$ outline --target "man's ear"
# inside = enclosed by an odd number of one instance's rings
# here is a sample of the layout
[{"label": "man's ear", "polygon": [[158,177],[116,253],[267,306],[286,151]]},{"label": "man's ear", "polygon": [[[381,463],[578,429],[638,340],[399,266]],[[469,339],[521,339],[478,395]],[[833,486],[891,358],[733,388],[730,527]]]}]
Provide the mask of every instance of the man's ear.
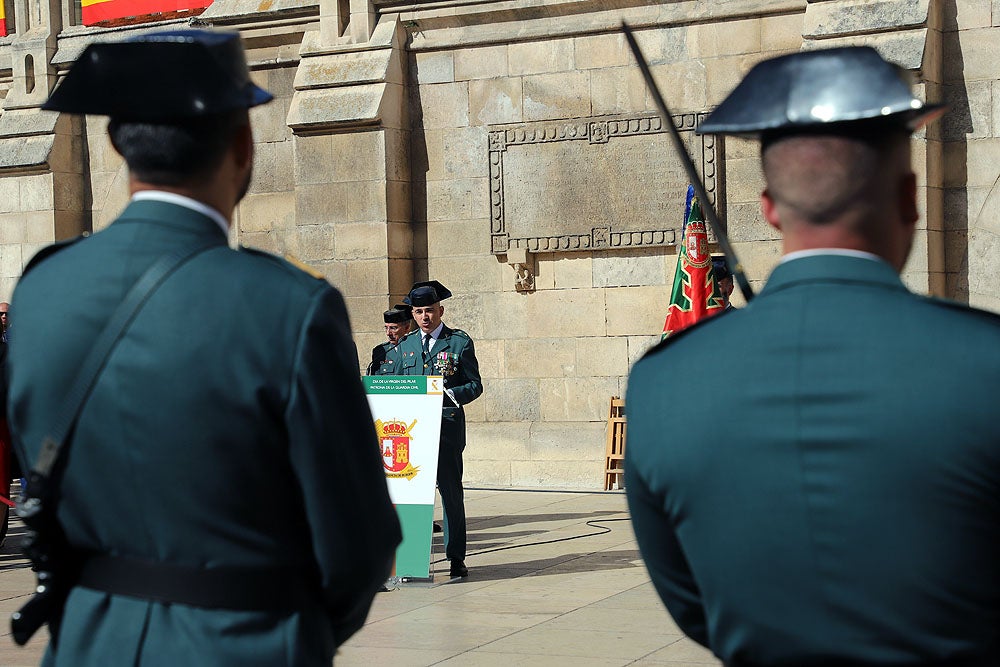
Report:
[{"label": "man's ear", "polygon": [[239,127],[234,136],[232,142],[233,153],[237,166],[242,169],[247,167],[252,163],[254,150],[252,132],[249,122],[243,126]]},{"label": "man's ear", "polygon": [[111,144],[115,152],[120,156],[122,155],[121,151],[117,145],[114,139],[114,135],[111,133],[109,133],[108,137]]},{"label": "man's ear", "polygon": [[907,225],[913,227],[919,219],[919,213],[917,205],[917,186],[916,175],[912,172],[908,172],[901,180],[898,197],[899,201],[897,203],[902,221]]},{"label": "man's ear", "polygon": [[777,205],[766,187],[762,192],[760,197],[761,203],[761,208],[764,216],[769,225],[781,232],[781,222],[777,210]]}]

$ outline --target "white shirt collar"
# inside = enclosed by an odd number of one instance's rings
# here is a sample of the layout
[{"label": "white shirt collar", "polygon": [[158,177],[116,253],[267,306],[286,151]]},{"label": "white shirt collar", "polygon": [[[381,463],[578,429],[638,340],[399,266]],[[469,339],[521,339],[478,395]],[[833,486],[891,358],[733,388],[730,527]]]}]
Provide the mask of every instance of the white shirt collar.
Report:
[{"label": "white shirt collar", "polygon": [[796,251],[787,254],[782,257],[779,263],[783,263],[801,258],[824,255],[833,255],[846,256],[860,258],[884,263],[886,261],[877,255],[864,251],[842,248],[816,248],[804,250]]},{"label": "white shirt collar", "polygon": [[444,327],[444,323],[442,322],[429,334],[425,334],[421,331],[422,338],[425,336],[429,336],[431,342],[438,340],[442,332]]},{"label": "white shirt collar", "polygon": [[228,236],[229,228],[229,221],[219,212],[203,203],[188,197],[174,193],[154,190],[143,190],[132,194],[131,201],[159,201],[184,207],[202,214],[210,218],[217,223],[224,233]]}]

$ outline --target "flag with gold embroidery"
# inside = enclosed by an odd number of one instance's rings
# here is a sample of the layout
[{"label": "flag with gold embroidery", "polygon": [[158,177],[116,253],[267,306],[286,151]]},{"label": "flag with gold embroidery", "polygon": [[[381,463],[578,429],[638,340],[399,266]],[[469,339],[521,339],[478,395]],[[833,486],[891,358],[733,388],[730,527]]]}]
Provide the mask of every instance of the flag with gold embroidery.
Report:
[{"label": "flag with gold embroidery", "polygon": [[704,318],[723,312],[725,308],[723,296],[714,275],[711,255],[709,251],[706,225],[698,199],[689,187],[688,199],[690,206],[682,234],[668,311],[661,339],[664,339]]},{"label": "flag with gold embroidery", "polygon": [[93,25],[110,26],[134,23],[133,19],[143,17],[154,17],[159,20],[193,16],[199,14],[211,4],[212,0],[81,0],[82,18],[83,25]]}]

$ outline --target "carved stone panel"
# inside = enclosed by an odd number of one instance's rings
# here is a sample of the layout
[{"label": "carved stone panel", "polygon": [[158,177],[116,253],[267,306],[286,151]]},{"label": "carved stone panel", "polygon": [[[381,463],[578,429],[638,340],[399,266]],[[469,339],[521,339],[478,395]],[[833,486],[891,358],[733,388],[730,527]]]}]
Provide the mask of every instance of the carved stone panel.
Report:
[{"label": "carved stone panel", "polygon": [[[558,252],[676,245],[680,239],[688,180],[680,158],[676,155],[667,129],[657,115],[645,114],[493,126],[489,133],[489,144],[492,253],[504,255],[511,247],[533,252]],[[705,184],[710,204],[718,211],[723,211],[721,138],[695,135],[694,129],[702,114],[683,114],[672,117]]]}]

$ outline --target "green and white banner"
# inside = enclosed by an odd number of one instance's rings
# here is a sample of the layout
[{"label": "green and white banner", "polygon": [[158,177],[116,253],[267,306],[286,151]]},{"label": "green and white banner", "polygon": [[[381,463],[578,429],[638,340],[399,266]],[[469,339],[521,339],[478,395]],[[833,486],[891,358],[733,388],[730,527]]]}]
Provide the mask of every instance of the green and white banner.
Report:
[{"label": "green and white banner", "polygon": [[428,578],[430,573],[431,542],[444,381],[441,376],[364,376],[364,382],[380,445],[389,492],[402,526],[403,540],[397,551],[394,575],[399,577]]}]

